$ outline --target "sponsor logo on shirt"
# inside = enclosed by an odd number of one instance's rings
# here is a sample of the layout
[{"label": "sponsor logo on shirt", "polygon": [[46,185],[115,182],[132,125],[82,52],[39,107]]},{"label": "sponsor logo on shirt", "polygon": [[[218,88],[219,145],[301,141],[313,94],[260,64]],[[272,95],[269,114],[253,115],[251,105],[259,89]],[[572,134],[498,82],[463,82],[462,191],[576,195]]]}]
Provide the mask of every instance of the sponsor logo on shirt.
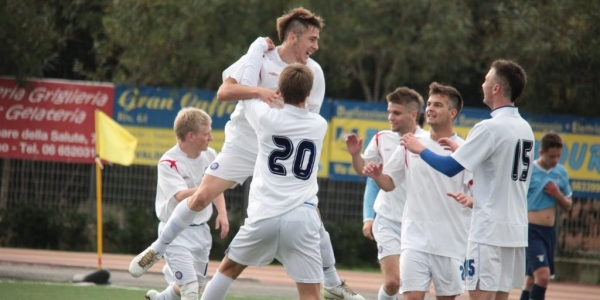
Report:
[{"label": "sponsor logo on shirt", "polygon": [[275,76],[279,76],[279,74],[271,71],[272,72],[267,73],[270,75]]},{"label": "sponsor logo on shirt", "polygon": [[215,170],[219,168],[219,163],[217,162],[215,162],[211,164],[210,167],[211,170]]}]

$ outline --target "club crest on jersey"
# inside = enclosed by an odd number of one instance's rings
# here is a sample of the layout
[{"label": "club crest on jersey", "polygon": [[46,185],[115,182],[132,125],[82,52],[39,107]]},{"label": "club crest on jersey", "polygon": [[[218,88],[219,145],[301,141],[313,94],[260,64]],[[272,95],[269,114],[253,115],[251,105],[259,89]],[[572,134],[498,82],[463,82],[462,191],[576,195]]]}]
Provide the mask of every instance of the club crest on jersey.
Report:
[{"label": "club crest on jersey", "polygon": [[183,275],[181,271],[177,271],[176,273],[175,271],[175,277],[179,280],[181,280]]},{"label": "club crest on jersey", "polygon": [[215,170],[219,168],[219,163],[217,162],[215,162],[211,164],[210,167],[211,170]]}]

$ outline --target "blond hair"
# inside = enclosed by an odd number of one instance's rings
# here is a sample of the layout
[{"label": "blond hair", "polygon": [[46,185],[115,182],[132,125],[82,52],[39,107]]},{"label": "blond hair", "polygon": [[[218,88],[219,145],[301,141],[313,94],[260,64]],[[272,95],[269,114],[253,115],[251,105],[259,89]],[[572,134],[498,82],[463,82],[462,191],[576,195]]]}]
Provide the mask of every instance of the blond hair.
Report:
[{"label": "blond hair", "polygon": [[191,107],[187,107],[181,109],[178,113],[175,119],[174,124],[174,130],[178,140],[185,142],[186,136],[189,132],[196,133],[200,130],[201,126],[210,126],[212,122],[211,117],[204,111],[200,109]]}]

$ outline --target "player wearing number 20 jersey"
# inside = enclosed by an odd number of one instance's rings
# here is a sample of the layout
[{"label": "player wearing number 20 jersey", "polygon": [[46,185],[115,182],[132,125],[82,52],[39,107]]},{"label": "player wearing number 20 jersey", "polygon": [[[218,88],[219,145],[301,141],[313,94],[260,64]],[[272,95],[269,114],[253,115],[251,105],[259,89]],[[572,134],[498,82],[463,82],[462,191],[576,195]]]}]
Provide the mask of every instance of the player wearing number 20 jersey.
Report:
[{"label": "player wearing number 20 jersey", "polygon": [[247,120],[256,131],[258,136],[258,154],[249,196],[248,217],[251,221],[269,218],[282,214],[300,205],[307,203],[317,206],[317,167],[320,157],[324,138],[327,128],[327,123],[320,115],[310,112],[306,109],[286,104],[282,109],[272,109],[265,103],[259,100],[248,100],[244,102]]}]

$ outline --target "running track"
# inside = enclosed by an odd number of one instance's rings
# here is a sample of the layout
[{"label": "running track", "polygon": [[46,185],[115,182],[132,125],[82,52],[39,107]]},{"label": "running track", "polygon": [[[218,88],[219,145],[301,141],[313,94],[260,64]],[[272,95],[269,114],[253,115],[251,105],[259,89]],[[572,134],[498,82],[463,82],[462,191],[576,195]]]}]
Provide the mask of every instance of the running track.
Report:
[{"label": "running track", "polygon": [[[93,268],[97,267],[97,253],[90,253],[55,251],[6,248],[0,248],[0,263],[39,265],[57,267],[70,267]],[[576,300],[593,299],[600,300],[600,285],[588,285],[572,283],[552,282],[546,294],[546,300]],[[270,265],[258,268],[254,267],[248,267],[241,277],[268,285],[284,285],[295,286],[281,266]],[[382,279],[380,273],[374,273],[340,270],[339,275],[356,291],[360,293],[377,293]],[[114,271],[126,271],[133,255],[104,254],[102,267]],[[161,260],[148,271],[151,272],[160,273],[165,260]],[[219,262],[210,262],[208,274],[214,274]],[[519,299],[520,291],[514,290],[510,295],[509,299]],[[465,293],[456,299],[468,299]],[[433,293],[427,294],[433,296]]]}]

